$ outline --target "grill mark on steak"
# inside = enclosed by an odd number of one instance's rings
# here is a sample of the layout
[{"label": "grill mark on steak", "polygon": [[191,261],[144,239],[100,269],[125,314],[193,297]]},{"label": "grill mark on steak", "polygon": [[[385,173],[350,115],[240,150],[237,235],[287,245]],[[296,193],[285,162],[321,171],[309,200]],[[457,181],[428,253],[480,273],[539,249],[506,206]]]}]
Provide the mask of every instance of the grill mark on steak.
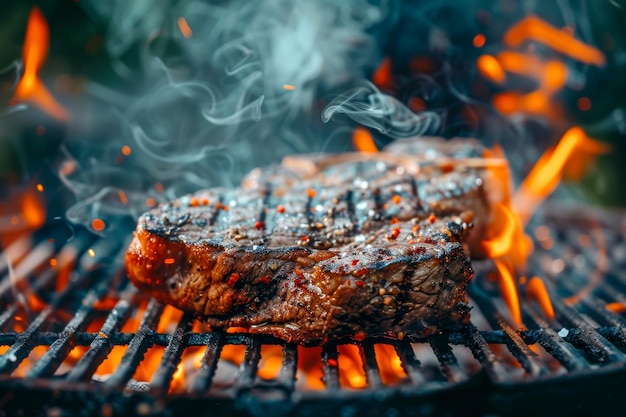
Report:
[{"label": "grill mark on steak", "polygon": [[[207,195],[210,205],[190,205],[193,196],[184,197],[150,211],[141,217],[126,259],[129,276],[135,285],[162,301],[188,311],[195,311],[214,328],[243,327],[254,333],[269,333],[286,340],[304,344],[316,344],[327,338],[340,337],[358,332],[377,335],[411,332],[421,335],[468,318],[466,286],[473,274],[467,253],[469,221],[479,225],[473,230],[483,230],[489,216],[489,204],[485,196],[485,171],[465,165],[462,158],[451,168],[428,160],[417,170],[415,161],[382,154],[379,159],[361,159],[362,155],[331,157],[338,162],[331,163],[318,157],[306,161],[320,167],[316,173],[310,165],[305,175],[283,165],[255,171],[235,190],[213,189],[195,193],[198,200]],[[316,190],[315,195],[309,195],[308,189]],[[218,206],[230,205],[229,211]]]}]

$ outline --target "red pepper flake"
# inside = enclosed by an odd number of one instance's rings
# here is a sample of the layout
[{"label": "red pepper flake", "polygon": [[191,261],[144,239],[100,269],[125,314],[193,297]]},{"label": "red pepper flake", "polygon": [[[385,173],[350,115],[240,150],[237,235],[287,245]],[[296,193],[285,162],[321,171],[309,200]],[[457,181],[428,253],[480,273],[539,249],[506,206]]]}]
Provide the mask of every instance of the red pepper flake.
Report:
[{"label": "red pepper flake", "polygon": [[270,284],[271,280],[269,276],[264,276],[260,278],[259,278],[258,282],[264,284]]},{"label": "red pepper flake", "polygon": [[221,210],[223,208],[223,204],[220,202],[219,201],[216,205],[216,209],[219,210]]},{"label": "red pepper flake", "polygon": [[175,259],[173,258],[166,258],[165,260],[164,258],[164,263],[170,265],[175,263]]},{"label": "red pepper flake", "polygon": [[190,205],[193,207],[195,207],[199,205],[199,201],[198,197],[193,197],[190,202]]},{"label": "red pepper flake", "polygon": [[316,191],[310,188],[308,188],[307,191],[307,196],[310,198],[314,198],[316,195],[317,194]]},{"label": "red pepper flake", "polygon": [[391,238],[389,239],[396,239],[399,235],[400,233],[400,229],[401,228],[397,227],[393,229],[389,237]]},{"label": "red pepper flake", "polygon": [[229,207],[228,205],[227,205],[223,207],[224,210],[228,212],[230,208]]},{"label": "red pepper flake", "polygon": [[364,281],[360,280],[357,280],[355,283],[356,286],[359,287],[363,287],[364,285]]},{"label": "red pepper flake", "polygon": [[408,242],[409,245],[413,245],[416,244],[416,240],[414,239],[410,239]]},{"label": "red pepper flake", "polygon": [[432,243],[432,239],[430,237],[426,237],[424,240],[425,243],[430,244]]},{"label": "red pepper flake", "polygon": [[308,236],[302,236],[301,238],[300,236],[300,241],[304,244],[308,244],[310,240],[310,237]]},{"label": "red pepper flake", "polygon": [[209,199],[206,197],[204,197],[201,202],[201,204],[205,206],[209,204]]},{"label": "red pepper flake", "polygon": [[258,221],[257,223],[256,221],[255,227],[257,230],[261,230],[264,226],[264,223],[260,221]]},{"label": "red pepper flake", "polygon": [[227,285],[232,286],[236,284],[239,280],[241,277],[239,273],[233,272],[228,279],[227,284]]},{"label": "red pepper flake", "polygon": [[414,227],[413,225],[412,232],[414,232],[415,233],[419,231],[421,227],[421,225],[415,225]]},{"label": "red pepper flake", "polygon": [[362,268],[358,270],[355,275],[358,277],[360,277],[364,275],[367,271],[367,268]]},{"label": "red pepper flake", "polygon": [[288,282],[284,282],[283,285],[283,287],[287,288],[288,286]]},{"label": "red pepper flake", "polygon": [[346,285],[351,286],[351,280],[346,280],[345,283]]},{"label": "red pepper flake", "polygon": [[359,262],[359,261],[358,259],[354,259],[352,262],[352,266],[356,266]]},{"label": "red pepper flake", "polygon": [[332,367],[337,367],[338,365],[338,364],[337,360],[333,358],[329,358],[327,361],[328,365]]},{"label": "red pepper flake", "polygon": [[278,205],[276,209],[278,213],[282,213],[281,214],[285,212],[285,207],[282,205]]},{"label": "red pepper flake", "polygon": [[394,219],[393,217],[390,221],[391,224],[397,224],[399,220],[398,219],[394,217]]},{"label": "red pepper flake", "polygon": [[306,278],[302,275],[299,275],[294,281],[294,285],[301,288],[304,287],[307,282]]},{"label": "red pepper flake", "polygon": [[397,205],[400,204],[401,200],[401,196],[396,194],[392,198],[393,203]]},{"label": "red pepper flake", "polygon": [[360,331],[359,331],[354,334],[353,339],[357,341],[361,341],[365,340],[366,336],[364,332]]},{"label": "red pepper flake", "polygon": [[432,224],[437,220],[436,216],[433,214],[432,214],[428,217],[428,221]]}]

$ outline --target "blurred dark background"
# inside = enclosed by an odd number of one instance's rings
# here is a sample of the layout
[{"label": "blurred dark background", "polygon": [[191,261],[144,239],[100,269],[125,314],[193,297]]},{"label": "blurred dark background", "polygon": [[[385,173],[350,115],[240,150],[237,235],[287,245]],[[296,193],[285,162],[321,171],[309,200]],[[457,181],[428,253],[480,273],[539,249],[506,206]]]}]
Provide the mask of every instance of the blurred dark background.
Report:
[{"label": "blurred dark background", "polygon": [[[418,96],[426,108],[443,116],[438,129],[427,133],[448,136],[477,136],[490,145],[499,142],[515,157],[516,150],[532,148],[522,166],[530,166],[533,158],[555,142],[569,125],[580,124],[591,137],[611,145],[613,152],[599,158],[594,167],[576,188],[575,195],[595,204],[626,207],[626,192],[623,187],[626,174],[626,2],[619,0],[593,0],[564,2],[521,2],[494,0],[490,1],[370,1],[385,14],[363,29],[375,43],[362,45],[372,51],[355,72],[370,78],[386,56],[390,60],[394,83],[383,90],[406,104]],[[82,166],[96,166],[106,160],[117,168],[127,163],[126,181],[133,182],[127,174],[149,177],[151,173],[145,162],[133,166],[132,158],[139,158],[140,151],[136,145],[127,162],[119,163],[120,145],[129,142],[129,129],[116,121],[135,111],[133,105],[124,108],[126,97],[145,95],[153,82],[155,90],[162,86],[146,63],[145,51],[161,57],[170,77],[179,81],[209,79],[219,71],[207,68],[192,51],[180,46],[185,40],[177,33],[176,13],[187,13],[189,24],[193,23],[193,2],[160,1],[135,3],[148,5],[146,10],[162,9],[160,20],[150,27],[141,17],[129,23],[148,28],[121,48],[112,51],[106,40],[112,35],[111,14],[85,0],[10,0],[2,2],[0,12],[0,195],[9,198],[13,190],[35,180],[57,191],[55,214],[61,215],[68,206],[85,197],[77,185],[90,183],[102,189],[109,180],[119,183],[118,174],[99,169],[97,177],[85,177],[68,193],[57,179],[59,155],[69,154]],[[508,120],[489,108],[488,94],[498,91],[493,85],[476,90],[476,84],[485,85],[476,70],[476,58],[486,51],[496,51],[504,31],[523,16],[532,12],[559,27],[574,23],[576,36],[602,50],[608,59],[603,69],[572,62],[572,73],[579,78],[561,90],[556,97],[566,110],[562,120],[556,125],[537,117]],[[351,86],[351,79],[315,85],[312,91],[311,106],[288,119],[278,117],[272,126],[297,126],[278,135],[282,145],[272,148],[272,142],[266,142],[256,158],[244,156],[249,142],[224,142],[214,147],[216,157],[205,163],[208,177],[224,170],[232,173],[231,180],[190,181],[192,186],[175,190],[177,194],[205,184],[233,183],[256,162],[261,166],[287,153],[324,150],[339,151],[350,149],[350,134],[355,122],[341,117],[326,124],[320,122],[320,113],[331,96]],[[71,123],[57,122],[36,108],[19,109],[8,105],[18,76],[28,13],[34,5],[40,8],[50,27],[50,50],[40,75],[53,94],[73,115]],[[246,120],[251,127],[236,135],[272,137],[266,126]],[[487,40],[484,48],[476,48],[472,42],[477,33],[485,34]],[[587,97],[593,105],[582,111],[577,104],[579,97]],[[388,135],[374,131],[379,146],[393,139]],[[416,57],[426,58],[425,75],[414,64]],[[138,191],[154,184],[136,179],[132,186]],[[291,141],[290,134],[298,130],[306,132],[307,140],[295,136]],[[468,108],[479,109],[473,114],[479,121],[468,122]],[[114,117],[99,117],[115,107]],[[244,157],[232,156],[233,148]]]}]

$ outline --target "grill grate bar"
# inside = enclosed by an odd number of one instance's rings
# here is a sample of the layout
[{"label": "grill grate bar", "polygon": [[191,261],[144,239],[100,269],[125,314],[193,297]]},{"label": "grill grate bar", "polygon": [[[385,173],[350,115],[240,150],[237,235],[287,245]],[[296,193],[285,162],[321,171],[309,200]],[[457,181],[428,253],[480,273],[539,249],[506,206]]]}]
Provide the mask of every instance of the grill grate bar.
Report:
[{"label": "grill grate bar", "polygon": [[194,316],[192,313],[185,313],[179,323],[170,340],[170,342],[165,350],[161,361],[157,369],[150,382],[151,389],[157,392],[167,392],[173,376],[180,361],[184,350],[186,346],[186,335],[191,329]]},{"label": "grill grate bar", "polygon": [[430,345],[438,360],[445,375],[450,383],[458,383],[467,379],[467,374],[460,366],[456,357],[453,352],[451,347],[448,343],[447,337],[443,334],[436,334],[429,339]]},{"label": "grill grate bar", "polygon": [[546,351],[556,359],[569,371],[581,370],[589,368],[589,363],[579,351],[568,343],[564,341],[562,337],[541,317],[532,311],[526,311],[525,322],[531,324],[540,328],[537,341]]},{"label": "grill grate bar", "polygon": [[52,375],[75,346],[74,339],[76,332],[84,330],[87,326],[92,317],[93,305],[101,298],[101,294],[106,290],[106,286],[101,286],[96,290],[89,291],[84,299],[84,303],[73,316],[63,331],[59,334],[59,338],[52,344],[46,353],[33,367],[28,373],[26,377],[47,377]]},{"label": "grill grate bar", "polygon": [[375,390],[380,388],[382,384],[380,373],[376,359],[376,354],[374,348],[374,344],[368,340],[364,340],[359,346],[359,352],[363,365],[369,388]]},{"label": "grill grate bar", "polygon": [[624,352],[626,349],[626,327],[620,317],[611,312],[606,309],[604,304],[599,301],[591,302],[583,300],[580,304],[584,312],[588,314],[601,325],[615,329],[613,333],[610,336],[609,340],[617,346]]},{"label": "grill grate bar", "polygon": [[86,381],[90,379],[97,369],[100,364],[105,360],[115,345],[111,339],[114,333],[119,331],[122,326],[128,319],[135,309],[128,300],[132,300],[137,291],[134,287],[130,286],[122,294],[121,298],[107,318],[100,331],[96,336],[91,344],[89,350],[80,359],[72,369],[66,378],[70,381]]},{"label": "grill grate bar", "polygon": [[246,347],[243,360],[240,366],[237,379],[235,386],[235,389],[237,393],[251,389],[254,385],[256,375],[260,358],[260,343],[255,337],[246,337],[245,345]]},{"label": "grill grate bar", "polygon": [[535,352],[533,352],[520,336],[504,319],[499,313],[493,314],[497,319],[499,325],[504,331],[508,337],[506,345],[509,350],[527,372],[533,376],[540,376],[548,374],[549,372],[545,365],[540,361]]},{"label": "grill grate bar", "polygon": [[285,344],[283,347],[283,359],[280,373],[279,378],[282,384],[288,392],[292,393],[295,388],[296,375],[297,371],[298,356],[297,347],[292,344]]},{"label": "grill grate bar", "polygon": [[568,326],[574,327],[570,334],[570,341],[576,345],[581,346],[592,360],[599,363],[616,362],[622,362],[626,361],[626,355],[618,350],[590,325],[572,308],[566,305],[561,300],[555,299],[553,304],[557,317]]},{"label": "grill grate bar", "polygon": [[[89,274],[82,274],[80,279],[74,281],[61,293],[57,293],[50,303],[39,314],[27,328],[24,332],[17,335],[13,344],[0,358],[0,374],[5,373],[12,373],[29,354],[36,344],[37,337],[41,334],[41,330],[46,328],[48,320],[56,310],[60,306],[70,297],[75,289],[82,283],[89,278]],[[103,287],[106,282],[100,283]]]},{"label": "grill grate bar", "polygon": [[413,385],[419,385],[424,383],[424,377],[420,371],[421,363],[416,357],[410,343],[405,339],[394,344],[395,349],[401,361],[402,366],[406,374]]},{"label": "grill grate bar", "polygon": [[0,358],[0,374],[4,373],[8,374],[13,372],[19,365],[30,353],[36,342],[35,338],[39,331],[45,324],[54,311],[53,305],[50,305],[43,310],[23,333],[17,335],[15,342]]},{"label": "grill grate bar", "polygon": [[529,347],[515,329],[511,327],[494,305],[490,297],[482,290],[475,286],[471,292],[473,298],[479,303],[481,311],[489,323],[494,328],[500,328],[504,332],[505,338],[504,342],[509,351],[526,371],[533,376],[541,376],[550,372]]},{"label": "grill grate bar", "polygon": [[339,389],[340,387],[339,381],[338,360],[338,354],[336,345],[333,343],[329,343],[322,348],[323,380],[326,386],[327,391],[331,392]]},{"label": "grill grate bar", "polygon": [[467,342],[467,346],[471,351],[475,358],[480,362],[482,367],[493,382],[498,382],[507,380],[508,374],[504,365],[489,346],[483,336],[473,324],[467,326],[468,335]]},{"label": "grill grate bar", "polygon": [[192,393],[202,393],[209,389],[216,371],[220,355],[223,345],[224,338],[222,333],[211,333],[207,335],[206,342],[207,347],[201,361],[201,365],[189,391]]},{"label": "grill grate bar", "polygon": [[130,342],[128,348],[124,354],[118,367],[113,375],[107,381],[105,386],[118,389],[123,389],[134,373],[145,353],[153,344],[154,330],[165,306],[151,298],[146,309],[138,330]]}]

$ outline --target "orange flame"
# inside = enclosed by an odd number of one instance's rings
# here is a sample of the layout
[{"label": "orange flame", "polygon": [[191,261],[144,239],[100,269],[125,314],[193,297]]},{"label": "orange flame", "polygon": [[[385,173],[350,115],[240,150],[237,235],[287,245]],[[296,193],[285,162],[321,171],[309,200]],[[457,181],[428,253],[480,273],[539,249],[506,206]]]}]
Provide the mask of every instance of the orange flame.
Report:
[{"label": "orange flame", "polygon": [[374,348],[376,360],[380,372],[381,380],[385,385],[391,385],[399,383],[406,377],[406,373],[404,369],[400,358],[392,345],[384,344],[375,344]]},{"label": "orange flame", "polygon": [[523,19],[508,30],[503,39],[504,44],[508,47],[517,47],[522,45],[525,41],[530,40],[546,45],[558,52],[584,63],[603,67],[606,63],[606,59],[602,52],[596,48],[588,45],[574,38],[573,34],[559,30],[536,16],[532,15]]},{"label": "orange flame", "polygon": [[538,277],[533,277],[528,283],[526,291],[528,297],[534,299],[538,302],[541,309],[544,315],[551,319],[555,317],[554,310],[549,294],[545,286],[545,283]]},{"label": "orange flame", "polygon": [[514,197],[514,206],[521,219],[522,224],[526,224],[536,209],[547,196],[552,193],[559,183],[569,159],[575,151],[582,151],[593,155],[597,155],[608,152],[609,147],[588,137],[580,127],[574,126],[565,133],[553,151],[548,151],[539,159],[534,167],[520,186]]},{"label": "orange flame", "polygon": [[353,146],[357,151],[365,153],[375,153],[379,151],[376,145],[370,132],[366,128],[358,127],[354,129],[352,137]]},{"label": "orange flame", "polygon": [[340,381],[340,385],[348,388],[361,389],[367,387],[367,381],[358,347],[354,345],[341,345],[337,347],[339,355],[338,362]]},{"label": "orange flame", "polygon": [[57,102],[38,77],[37,73],[42,66],[48,53],[49,37],[49,31],[47,23],[39,9],[35,7],[30,12],[23,50],[24,73],[15,90],[12,102],[28,102],[38,107],[53,117],[61,121],[65,121],[69,120],[69,113]]},{"label": "orange flame", "polygon": [[503,261],[496,259],[495,258],[494,263],[499,273],[499,283],[501,292],[504,300],[508,307],[515,325],[518,327],[522,327],[522,321],[519,297],[516,285],[512,273],[511,268]]},{"label": "orange flame", "polygon": [[482,241],[482,247],[485,252],[490,258],[494,258],[506,255],[510,251],[513,244],[513,240],[516,229],[516,222],[513,214],[508,207],[501,203],[496,205],[496,224],[501,223],[497,221],[498,213],[505,216],[504,225],[503,229],[497,237]]}]

